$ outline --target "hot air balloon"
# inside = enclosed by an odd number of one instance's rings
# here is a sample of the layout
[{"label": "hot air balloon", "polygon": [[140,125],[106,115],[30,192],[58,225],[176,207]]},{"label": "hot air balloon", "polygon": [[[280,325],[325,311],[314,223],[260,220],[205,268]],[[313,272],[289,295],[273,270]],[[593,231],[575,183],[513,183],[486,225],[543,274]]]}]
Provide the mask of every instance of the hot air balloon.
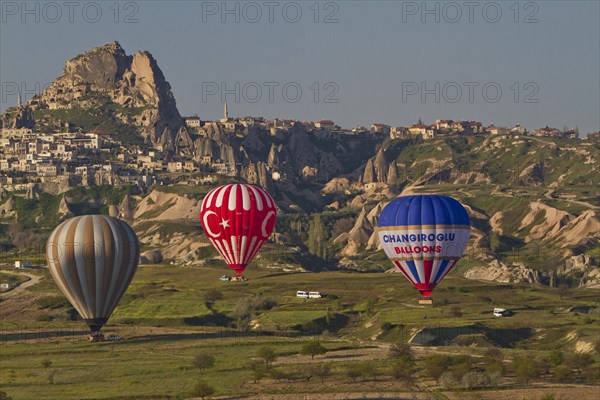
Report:
[{"label": "hot air balloon", "polygon": [[272,232],[276,221],[276,205],[271,196],[262,188],[247,184],[229,184],[212,189],[201,202],[200,217],[206,235],[230,267],[238,274],[242,273]]},{"label": "hot air balloon", "polygon": [[54,229],[47,242],[46,255],[51,275],[63,293],[87,324],[92,332],[98,332],[107,321],[128,287],[137,269],[139,259],[140,247],[138,239],[132,228],[120,219],[102,215],[90,215],[71,218]]},{"label": "hot air balloon", "polygon": [[397,198],[385,206],[378,220],[378,237],[386,254],[410,282],[426,297],[430,296],[434,288],[448,273],[455,265],[466,248],[470,233],[470,219],[464,207],[456,200],[450,197],[441,195],[415,195]]}]

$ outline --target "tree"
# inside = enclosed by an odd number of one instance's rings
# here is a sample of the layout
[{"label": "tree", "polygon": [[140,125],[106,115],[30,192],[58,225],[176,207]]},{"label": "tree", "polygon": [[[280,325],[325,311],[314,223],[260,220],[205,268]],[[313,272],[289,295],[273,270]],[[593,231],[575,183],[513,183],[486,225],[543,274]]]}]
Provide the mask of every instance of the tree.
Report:
[{"label": "tree", "polygon": [[211,309],[214,304],[217,300],[222,300],[223,296],[222,292],[216,289],[210,289],[205,293],[204,298],[204,300],[207,307],[207,308]]},{"label": "tree", "polygon": [[414,361],[414,354],[412,348],[409,344],[395,344],[390,347],[388,353],[388,357],[394,359],[407,358]]},{"label": "tree", "polygon": [[338,299],[334,299],[331,304],[331,310],[335,313],[337,313],[341,311],[342,309],[342,304],[340,300]]},{"label": "tree", "polygon": [[450,363],[450,358],[446,356],[438,355],[433,355],[426,358],[424,363],[425,367],[425,371],[427,375],[433,379],[439,384],[440,378],[447,370]]},{"label": "tree", "polygon": [[330,375],[331,371],[331,367],[329,364],[323,363],[318,363],[313,369],[313,371],[314,375],[320,379],[322,384],[324,384],[324,380]]},{"label": "tree", "polygon": [[356,364],[353,364],[346,367],[346,376],[352,380],[352,382],[356,382],[357,379],[363,375],[362,367],[361,366]]},{"label": "tree", "polygon": [[495,253],[499,252],[501,249],[501,241],[499,233],[495,231],[493,231],[490,236],[490,250]]},{"label": "tree", "polygon": [[210,396],[214,394],[215,391],[213,387],[206,383],[202,381],[198,381],[195,385],[191,394],[195,397],[200,397],[201,399],[205,399]]},{"label": "tree", "polygon": [[515,359],[514,365],[517,381],[518,383],[522,383],[528,385],[531,379],[536,378],[539,374],[537,369],[535,365],[535,360],[530,357],[522,357]]},{"label": "tree", "polygon": [[206,353],[201,353],[196,355],[193,361],[193,365],[197,368],[202,372],[206,369],[208,369],[214,366],[215,360],[214,356],[211,355]]},{"label": "tree", "polygon": [[310,380],[313,376],[314,373],[313,368],[311,365],[302,365],[300,369],[300,374],[305,381],[306,379],[306,382],[310,382]]},{"label": "tree", "polygon": [[308,234],[308,248],[310,253],[316,256],[321,258],[325,258],[326,229],[324,223],[322,222],[321,215],[317,214],[313,218],[313,219],[310,223]]},{"label": "tree", "polygon": [[50,371],[47,375],[48,384],[51,385],[55,384],[54,383],[54,378],[56,374],[56,371],[52,370],[54,371]]},{"label": "tree", "polygon": [[414,378],[411,376],[414,372],[414,367],[415,365],[414,360],[406,356],[403,356],[395,361],[393,365],[392,364],[391,374],[395,379],[400,380],[408,384],[412,384],[414,382]]},{"label": "tree", "polygon": [[236,320],[238,329],[239,329],[245,333],[248,329],[253,315],[253,311],[250,306],[248,299],[239,299],[234,310],[233,315]]},{"label": "tree", "polygon": [[368,316],[369,316],[373,315],[375,311],[375,307],[377,303],[377,299],[375,298],[369,298],[366,304],[365,311]]},{"label": "tree", "polygon": [[274,351],[271,347],[265,346],[263,346],[258,349],[257,353],[257,357],[261,358],[264,362],[265,366],[269,367],[272,363],[277,357]]},{"label": "tree", "polygon": [[557,366],[563,363],[564,359],[564,355],[563,352],[558,349],[554,349],[550,354],[549,357],[549,361],[553,366]]},{"label": "tree", "polygon": [[11,400],[13,399],[4,392],[5,391],[0,391],[0,400]]},{"label": "tree", "polygon": [[317,355],[326,354],[327,350],[317,339],[316,341],[312,341],[305,344],[303,346],[301,349],[300,354],[306,355],[310,355],[312,360]]},{"label": "tree", "polygon": [[252,371],[253,383],[257,383],[263,378],[267,371],[265,366],[263,362],[256,360],[251,360],[248,365],[250,370]]},{"label": "tree", "polygon": [[566,296],[569,292],[569,287],[567,284],[563,283],[562,283],[560,284],[559,284],[557,289],[561,300],[562,300],[564,296]]},{"label": "tree", "polygon": [[574,353],[565,360],[566,364],[572,368],[577,370],[578,374],[581,375],[583,370],[595,363],[593,356],[589,354],[585,353]]},{"label": "tree", "polygon": [[43,359],[42,361],[41,359],[41,364],[45,371],[46,370],[50,367],[53,363],[50,359]]},{"label": "tree", "polygon": [[456,307],[452,307],[450,311],[452,316],[457,317],[462,317],[463,313],[461,309],[459,307],[455,306]]},{"label": "tree", "polygon": [[553,371],[552,378],[554,381],[563,383],[569,381],[572,377],[572,369],[569,367],[565,365],[559,365],[555,367]]}]

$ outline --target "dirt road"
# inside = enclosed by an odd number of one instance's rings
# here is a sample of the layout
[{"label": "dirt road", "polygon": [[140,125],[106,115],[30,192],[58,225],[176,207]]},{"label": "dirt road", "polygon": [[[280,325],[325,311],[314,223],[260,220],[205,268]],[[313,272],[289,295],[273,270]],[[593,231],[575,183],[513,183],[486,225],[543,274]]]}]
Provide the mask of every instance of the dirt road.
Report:
[{"label": "dirt road", "polygon": [[3,270],[0,272],[12,275],[20,275],[25,276],[29,278],[29,280],[22,283],[9,291],[0,294],[0,298],[5,299],[13,297],[17,295],[27,288],[39,283],[42,277],[34,274],[20,271],[19,272],[6,270]]}]

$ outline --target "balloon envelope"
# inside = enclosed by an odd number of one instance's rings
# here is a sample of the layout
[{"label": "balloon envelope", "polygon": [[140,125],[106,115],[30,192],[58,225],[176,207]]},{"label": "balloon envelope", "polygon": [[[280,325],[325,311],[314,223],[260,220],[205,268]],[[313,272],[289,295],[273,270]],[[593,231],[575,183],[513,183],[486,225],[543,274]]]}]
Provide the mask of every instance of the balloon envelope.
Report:
[{"label": "balloon envelope", "polygon": [[98,331],[105,324],[129,285],[137,269],[140,251],[138,239],[132,228],[120,219],[102,215],[89,215],[71,218],[55,228],[48,239],[46,253],[49,269],[53,278],[63,293],[93,331]]},{"label": "balloon envelope", "polygon": [[416,195],[397,198],[384,207],[378,221],[378,234],[380,242],[386,254],[394,263],[411,283],[425,296],[430,296],[434,288],[448,273],[454,266],[466,248],[470,232],[470,219],[464,207],[457,201],[451,197],[440,195]]},{"label": "balloon envelope", "polygon": [[204,231],[216,249],[228,264],[230,268],[241,274],[273,231],[276,220],[276,205],[271,196],[262,188],[246,184],[230,184],[215,188],[209,192],[203,200],[200,209],[200,217]]}]

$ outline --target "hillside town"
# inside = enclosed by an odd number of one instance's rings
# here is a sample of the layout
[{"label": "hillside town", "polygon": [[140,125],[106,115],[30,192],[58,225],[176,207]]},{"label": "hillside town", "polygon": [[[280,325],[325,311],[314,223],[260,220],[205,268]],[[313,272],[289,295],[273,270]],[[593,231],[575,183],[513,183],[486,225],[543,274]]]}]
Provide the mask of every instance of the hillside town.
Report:
[{"label": "hillside town", "polygon": [[[9,191],[26,189],[37,183],[53,184],[60,188],[109,184],[114,186],[131,185],[146,187],[171,183],[174,174],[203,171],[217,175],[234,176],[239,172],[229,159],[222,159],[212,154],[206,155],[175,153],[151,146],[131,147],[121,142],[116,134],[100,130],[85,132],[73,124],[65,123],[63,131],[43,133],[27,127],[14,128],[20,125],[34,125],[14,123],[12,127],[1,127],[0,132],[0,186]],[[486,126],[478,121],[439,119],[432,124],[425,124],[419,119],[417,123],[407,126],[392,126],[381,123],[373,123],[370,128],[360,126],[350,129],[342,128],[332,120],[308,121],[298,121],[291,119],[268,119],[250,116],[235,118],[230,116],[225,101],[223,117],[217,120],[201,120],[199,116],[183,117],[187,136],[193,139],[207,137],[216,131],[245,138],[250,132],[267,132],[274,137],[289,134],[290,130],[299,128],[321,140],[335,140],[350,136],[368,136],[395,139],[430,140],[440,136],[461,135],[525,135],[535,137],[574,139],[579,137],[578,129],[544,127],[530,131],[518,124],[512,127],[502,127],[491,124]],[[19,99],[16,115],[30,115],[27,105],[22,105]],[[194,184],[209,184],[214,182],[215,176],[207,175]],[[588,135],[588,140],[598,140],[598,132]],[[273,171],[275,181],[280,179],[280,173]]]}]

